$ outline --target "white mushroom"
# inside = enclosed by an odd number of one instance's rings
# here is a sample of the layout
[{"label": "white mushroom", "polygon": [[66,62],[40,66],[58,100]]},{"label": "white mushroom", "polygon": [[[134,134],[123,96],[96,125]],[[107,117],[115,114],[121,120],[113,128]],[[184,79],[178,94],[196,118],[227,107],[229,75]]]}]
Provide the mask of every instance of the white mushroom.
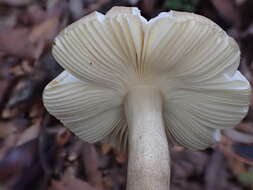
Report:
[{"label": "white mushroom", "polygon": [[220,129],[229,128],[238,124],[248,111],[250,88],[248,81],[237,70],[240,58],[240,51],[235,41],[231,38],[217,25],[205,17],[190,13],[172,11],[168,13],[162,13],[155,18],[148,21],[141,16],[137,8],[114,7],[105,15],[95,12],[83,18],[64,29],[56,39],[53,48],[53,55],[58,62],[65,70],[45,88],[43,99],[47,110],[78,136],[88,142],[106,141],[124,149],[128,149],[129,159],[127,190],[169,190],[170,166],[170,159],[167,138],[173,142],[191,149],[204,149],[215,143],[218,139]]}]

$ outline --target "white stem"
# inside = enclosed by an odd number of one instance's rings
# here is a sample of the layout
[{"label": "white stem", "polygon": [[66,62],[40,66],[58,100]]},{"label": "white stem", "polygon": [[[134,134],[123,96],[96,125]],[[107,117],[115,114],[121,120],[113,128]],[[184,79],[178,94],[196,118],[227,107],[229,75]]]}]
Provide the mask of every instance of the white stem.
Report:
[{"label": "white stem", "polygon": [[129,151],[127,185],[127,190],[169,190],[170,174],[170,162],[169,149],[167,139],[165,132],[162,114],[162,103],[161,96],[158,90],[149,86],[138,86],[127,94],[125,105],[125,111],[129,128]]}]

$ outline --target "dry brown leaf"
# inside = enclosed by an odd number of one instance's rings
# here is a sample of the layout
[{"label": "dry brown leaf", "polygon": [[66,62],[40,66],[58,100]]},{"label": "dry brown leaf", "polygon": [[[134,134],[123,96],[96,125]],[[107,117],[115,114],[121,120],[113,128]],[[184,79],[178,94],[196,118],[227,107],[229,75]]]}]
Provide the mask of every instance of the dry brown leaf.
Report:
[{"label": "dry brown leaf", "polygon": [[19,11],[16,9],[10,8],[6,8],[5,10],[1,9],[1,14],[0,25],[2,28],[5,27],[11,27],[11,28],[15,26],[17,23],[18,19],[18,15]]},{"label": "dry brown leaf", "polygon": [[115,152],[116,156],[116,160],[119,164],[123,164],[126,163],[127,159],[127,157],[125,153],[121,152]]},{"label": "dry brown leaf", "polygon": [[112,146],[108,144],[102,144],[101,146],[101,150],[103,155],[107,154],[112,150]]},{"label": "dry brown leaf", "polygon": [[83,147],[83,142],[80,140],[73,144],[74,145],[70,147],[69,150],[68,157],[68,161],[73,162],[77,160],[79,157],[80,159],[80,155],[82,151]]},{"label": "dry brown leaf", "polygon": [[33,1],[31,0],[0,0],[0,4],[7,4],[11,6],[24,6],[28,5]]},{"label": "dry brown leaf", "polygon": [[14,75],[16,77],[20,77],[25,75],[25,71],[23,69],[21,65],[16,65],[10,69],[10,73]]},{"label": "dry brown leaf", "polygon": [[2,160],[5,155],[9,150],[10,149],[14,147],[15,147],[16,143],[18,139],[18,135],[16,134],[12,134],[8,136],[5,140],[3,144],[0,149],[0,160]]},{"label": "dry brown leaf", "polygon": [[[10,185],[20,180],[18,179],[24,179],[21,181],[26,183],[30,180],[34,180],[34,176],[36,179],[36,174],[41,174],[42,170],[41,170],[37,155],[38,141],[36,138],[35,140],[29,141],[29,142],[17,147],[14,147],[7,152],[5,156],[1,159],[0,166],[0,181],[6,183]],[[19,183],[18,186],[23,186],[25,184]],[[24,189],[24,187],[22,188],[19,189]]]},{"label": "dry brown leaf", "polygon": [[232,169],[233,174],[235,175],[239,175],[239,174],[247,171],[246,165],[238,159],[229,159],[229,163],[228,161],[231,171]]},{"label": "dry brown leaf", "polygon": [[37,103],[33,105],[32,106],[29,113],[29,117],[32,118],[37,118],[41,116],[42,112],[42,107],[41,103]]},{"label": "dry brown leaf", "polygon": [[180,146],[174,146],[170,149],[172,149],[172,151],[179,152],[184,151],[186,149],[184,147]]},{"label": "dry brown leaf", "polygon": [[7,108],[3,110],[1,117],[5,119],[10,119],[11,118],[18,117],[21,113],[19,108],[15,108],[11,109],[12,108]]},{"label": "dry brown leaf", "polygon": [[142,3],[143,8],[143,12],[146,12],[144,13],[149,14],[153,12],[155,7],[156,1],[157,0],[143,0]]},{"label": "dry brown leaf", "polygon": [[70,12],[71,12],[73,16],[76,20],[82,17],[84,14],[85,13],[83,9],[83,1],[81,0],[70,0],[69,2],[69,6]]},{"label": "dry brown leaf", "polygon": [[55,37],[58,32],[59,24],[59,17],[57,16],[47,18],[45,21],[40,24],[33,27],[31,32],[29,28],[20,28],[16,29],[10,28],[1,28],[0,31],[0,51],[1,51],[8,55],[12,55],[24,58],[30,59],[34,59],[39,58],[39,57],[42,53],[45,46]]},{"label": "dry brown leaf", "polygon": [[94,187],[93,187],[86,182],[75,177],[71,171],[67,170],[66,171],[64,175],[61,179],[60,181],[52,180],[51,185],[52,186],[48,189],[51,190],[85,190],[102,190]]},{"label": "dry brown leaf", "polygon": [[50,17],[40,24],[34,27],[31,32],[29,37],[29,41],[34,44],[36,44],[36,49],[34,50],[35,58],[38,59],[42,54],[44,49],[54,38],[58,32],[59,22],[58,17],[54,16],[55,17]]},{"label": "dry brown leaf", "polygon": [[102,188],[103,187],[102,180],[102,176],[99,170],[98,169],[98,155],[94,146],[93,145],[85,144],[84,148],[83,146],[83,150],[82,154],[83,160],[85,167],[85,169],[88,181],[93,185],[97,187]]},{"label": "dry brown leaf", "polygon": [[103,182],[105,185],[106,189],[112,189],[113,187],[113,183],[112,179],[108,176],[104,176],[106,177],[103,177]]},{"label": "dry brown leaf", "polygon": [[33,63],[32,65],[30,61],[26,60],[22,60],[22,62],[20,66],[21,66],[22,70],[25,74],[31,74],[36,71],[34,71],[34,67]]},{"label": "dry brown leaf", "polygon": [[66,128],[61,128],[63,127],[59,128],[58,133],[57,131],[56,141],[57,145],[63,146],[64,145],[68,142],[71,136],[71,135],[70,131]]},{"label": "dry brown leaf", "polygon": [[231,23],[238,23],[240,19],[239,12],[238,14],[238,9],[236,9],[235,5],[233,0],[211,0],[212,3],[218,11],[220,16],[221,16],[226,20]]},{"label": "dry brown leaf", "polygon": [[107,5],[105,4],[110,3],[110,0],[98,0],[93,3],[90,3],[88,7],[84,9],[84,12],[87,14],[99,9],[101,7],[104,5]]},{"label": "dry brown leaf", "polygon": [[16,125],[11,121],[0,121],[0,138],[5,138],[9,135],[17,131]]},{"label": "dry brown leaf", "polygon": [[22,16],[22,20],[24,23],[33,25],[34,24],[39,24],[43,22],[47,16],[45,11],[40,6],[36,4],[33,4],[29,6],[26,11],[23,15],[20,16]]},{"label": "dry brown leaf", "polygon": [[42,40],[48,41],[46,40],[52,40],[58,32],[59,22],[59,18],[55,16],[54,17],[50,17],[40,24],[34,27],[31,32],[29,38],[30,41],[34,43]]},{"label": "dry brown leaf", "polygon": [[18,140],[16,146],[20,146],[21,145],[38,137],[40,130],[40,125],[34,125],[29,127],[19,135]]},{"label": "dry brown leaf", "polygon": [[238,5],[240,5],[246,2],[248,0],[235,0],[235,3]]},{"label": "dry brown leaf", "polygon": [[34,54],[35,45],[30,42],[29,39],[29,29],[24,27],[22,28],[15,29],[11,28],[1,28],[0,31],[0,51],[1,51],[7,55],[11,55],[20,57],[25,58],[31,59],[35,58],[35,52]]},{"label": "dry brown leaf", "polygon": [[225,189],[226,187],[226,183],[228,175],[226,170],[225,169],[224,165],[225,161],[224,155],[220,152],[219,151],[215,151],[212,155],[207,166],[205,174],[205,189],[208,190],[221,189]]}]

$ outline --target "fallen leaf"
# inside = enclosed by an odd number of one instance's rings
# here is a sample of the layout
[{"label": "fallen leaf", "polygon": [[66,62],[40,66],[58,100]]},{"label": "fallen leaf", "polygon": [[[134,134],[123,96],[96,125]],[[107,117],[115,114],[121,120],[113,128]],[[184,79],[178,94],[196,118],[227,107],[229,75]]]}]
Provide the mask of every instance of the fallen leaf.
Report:
[{"label": "fallen leaf", "polygon": [[0,149],[0,160],[2,160],[6,154],[11,148],[15,147],[16,143],[18,139],[18,135],[16,134],[10,134],[4,141]]},{"label": "fallen leaf", "polygon": [[[228,159],[233,161],[233,163],[235,159],[241,163],[247,163],[245,164],[253,165],[252,147],[253,147],[252,145],[245,145],[237,143],[235,143],[230,139],[225,136],[222,136],[221,140],[218,147],[220,147],[219,148],[227,158]],[[232,164],[231,164],[232,166],[234,165]]]},{"label": "fallen leaf", "polygon": [[237,176],[239,181],[243,184],[247,186],[252,185],[253,187],[253,171],[251,170],[249,171],[248,171],[241,173]]},{"label": "fallen leaf", "polygon": [[59,181],[55,180],[52,180],[51,185],[49,189],[50,190],[102,190],[95,187],[93,187],[86,182],[77,178],[73,175],[73,173],[68,170],[67,169],[64,175]]},{"label": "fallen leaf", "polygon": [[207,166],[205,174],[205,189],[208,190],[221,189],[225,189],[226,187],[226,183],[228,176],[224,166],[225,161],[225,157],[224,156],[221,152],[217,151],[215,151],[212,155],[211,160],[210,158],[209,163]]},{"label": "fallen leaf", "polygon": [[0,138],[5,138],[9,135],[17,131],[16,124],[15,126],[14,122],[10,121],[0,121]]},{"label": "fallen leaf", "polygon": [[30,141],[38,137],[40,130],[40,125],[34,125],[29,127],[19,135],[18,140],[16,146],[19,146],[28,142],[29,141]]},{"label": "fallen leaf", "polygon": [[231,0],[211,0],[212,3],[218,11],[220,16],[221,16],[227,21],[231,23],[238,23],[240,19],[240,17],[238,11],[235,6],[233,1]]},{"label": "fallen leaf", "polygon": [[83,3],[83,1],[81,0],[70,0],[69,3],[69,8],[71,13],[76,20],[82,18],[80,17],[84,16],[84,12],[85,13],[82,5]]},{"label": "fallen leaf", "polygon": [[231,139],[235,142],[249,144],[253,144],[253,135],[241,132],[237,130],[233,129],[226,129],[228,130],[223,130],[222,133]]},{"label": "fallen leaf", "polygon": [[71,135],[70,131],[66,128],[61,127],[60,129],[59,127],[59,129],[56,136],[56,141],[57,145],[62,146],[66,144],[69,140],[71,136]]},{"label": "fallen leaf", "polygon": [[119,151],[115,152],[116,156],[116,160],[119,164],[123,164],[126,163],[127,159],[127,155],[125,153],[121,152],[117,152]]},{"label": "fallen leaf", "polygon": [[29,6],[23,15],[21,15],[22,17],[21,16],[22,21],[26,24],[33,25],[37,25],[43,22],[47,16],[46,12],[38,5],[37,4],[33,4]]},{"label": "fallen leaf", "polygon": [[112,150],[112,146],[108,144],[102,144],[101,146],[101,150],[103,155],[107,154]]},{"label": "fallen leaf", "polygon": [[59,23],[59,19],[57,16],[54,16],[47,18],[45,21],[38,25],[33,28],[29,36],[29,40],[33,43],[43,40],[46,41],[51,41],[55,37],[58,32]]},{"label": "fallen leaf", "polygon": [[241,123],[235,127],[236,129],[240,131],[248,134],[252,134],[253,136],[253,123],[251,122],[243,122]]},{"label": "fallen leaf", "polygon": [[251,145],[246,145],[237,143],[232,146],[233,148],[234,153],[248,164],[252,165],[253,167],[253,147],[252,143]]},{"label": "fallen leaf", "polygon": [[15,108],[11,109],[12,108],[7,108],[3,110],[1,116],[3,119],[9,119],[17,117],[21,115],[22,115],[22,111],[21,113],[19,108]]},{"label": "fallen leaf", "polygon": [[31,0],[0,0],[0,4],[7,4],[11,6],[24,6],[28,5],[33,1]]},{"label": "fallen leaf", "polygon": [[93,145],[85,144],[83,148],[82,156],[84,165],[85,167],[85,172],[87,176],[88,181],[93,185],[97,187],[102,188],[103,187],[102,180],[102,176],[99,170],[98,169],[98,155],[94,146]]},{"label": "fallen leaf", "polygon": [[235,0],[236,4],[240,5],[246,2],[248,0]]},{"label": "fallen leaf", "polygon": [[11,55],[24,58],[31,59],[35,58],[35,52],[34,54],[35,45],[30,42],[32,41],[29,41],[29,34],[30,30],[27,28],[23,27],[21,28],[14,29],[12,28],[1,28],[0,31],[0,51],[1,51],[7,55]]}]

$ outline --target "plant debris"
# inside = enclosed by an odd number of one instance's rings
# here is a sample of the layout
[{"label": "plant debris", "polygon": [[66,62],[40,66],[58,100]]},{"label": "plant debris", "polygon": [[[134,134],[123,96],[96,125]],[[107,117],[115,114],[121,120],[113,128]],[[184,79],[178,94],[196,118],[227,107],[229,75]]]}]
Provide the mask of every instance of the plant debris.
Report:
[{"label": "plant debris", "polygon": [[[63,70],[51,56],[51,47],[55,36],[65,27],[76,20],[96,10],[104,13],[113,6],[137,6],[141,9],[143,16],[149,19],[162,11],[168,11],[172,9],[192,11],[210,18],[228,32],[238,43],[242,52],[240,69],[247,79],[252,83],[253,47],[253,0],[156,0],[124,0],[120,1],[112,0],[47,0],[43,1],[35,0],[0,0],[0,134],[0,189],[13,190],[67,190],[72,189],[77,190],[81,189],[92,190],[120,190],[126,187],[127,155],[114,149],[109,144],[87,144],[76,137],[58,121],[47,113],[42,102],[42,93],[45,85]],[[212,149],[196,152],[187,150],[181,147],[173,147],[171,152],[172,158],[172,190],[214,190],[222,190],[227,189],[234,190],[253,189],[253,111],[251,105],[248,115],[233,131],[223,131],[221,142]],[[253,95],[251,99],[253,104]]]}]

